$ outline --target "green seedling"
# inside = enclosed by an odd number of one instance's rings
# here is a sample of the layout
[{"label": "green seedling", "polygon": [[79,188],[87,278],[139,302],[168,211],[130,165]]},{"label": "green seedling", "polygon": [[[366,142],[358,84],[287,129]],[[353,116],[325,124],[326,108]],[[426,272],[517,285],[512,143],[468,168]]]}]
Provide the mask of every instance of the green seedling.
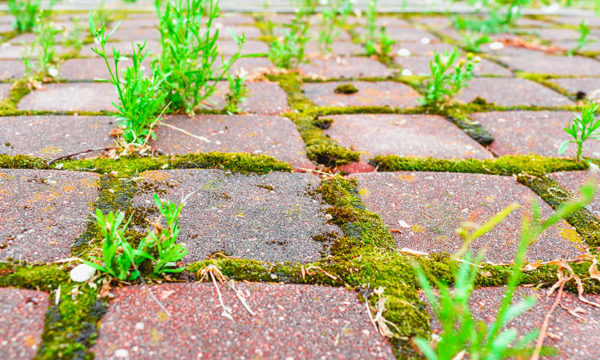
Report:
[{"label": "green seedling", "polygon": [[574,139],[565,141],[560,146],[558,150],[558,154],[561,155],[565,152],[571,142],[577,144],[577,150],[576,159],[581,161],[582,159],[583,146],[586,140],[593,139],[598,140],[600,133],[599,129],[600,127],[600,118],[595,117],[598,111],[599,105],[595,104],[588,104],[582,111],[581,115],[576,116],[570,125],[564,128],[564,131]]},{"label": "green seedling", "polygon": [[161,45],[162,49],[159,64],[162,73],[169,74],[162,85],[167,95],[167,100],[171,105],[172,110],[178,112],[183,111],[191,114],[203,104],[216,90],[217,83],[224,78],[231,67],[240,56],[241,50],[245,40],[245,36],[237,37],[231,34],[238,46],[237,52],[228,59],[220,56],[220,65],[216,61],[219,56],[217,41],[219,37],[219,31],[215,25],[215,21],[220,15],[218,0],[176,0],[167,2],[166,7],[162,8],[161,1],[156,0],[155,7],[160,23]]},{"label": "green seedling", "polygon": [[[535,299],[530,297],[513,304],[514,296],[519,284],[528,247],[537,240],[543,232],[581,209],[591,202],[594,197],[596,186],[588,182],[580,190],[580,198],[563,205],[550,217],[542,221],[540,205],[532,200],[531,215],[523,217],[520,239],[508,283],[494,320],[490,323],[476,320],[470,310],[469,303],[479,271],[483,253],[479,253],[474,261],[469,251],[453,275],[453,288],[437,279],[428,277],[420,266],[415,265],[415,271],[419,282],[435,315],[441,324],[440,340],[433,344],[422,338],[417,338],[415,342],[428,360],[447,360],[463,358],[476,359],[504,359],[529,357],[532,351],[531,343],[538,335],[538,330],[520,336],[514,328],[506,329],[507,324],[535,305]],[[505,219],[517,206],[512,205],[496,215],[481,227],[473,227],[473,224],[464,224],[458,231],[465,241],[465,245],[460,253],[464,253],[470,242],[488,232]],[[439,294],[435,293],[432,281]]]},{"label": "green seedling", "polygon": [[466,59],[458,60],[459,54],[456,47],[449,53],[447,50],[442,56],[434,51],[434,58],[430,63],[430,67],[431,73],[425,81],[427,88],[425,97],[420,101],[425,105],[439,104],[450,100],[464,88],[468,86],[467,82],[472,79],[474,63],[473,57],[470,53]]},{"label": "green seedling", "polygon": [[226,110],[231,113],[238,113],[242,110],[238,107],[246,98],[248,91],[246,83],[245,84],[247,73],[243,70],[235,75],[229,74],[228,77],[229,92],[226,96]]},{"label": "green seedling", "polygon": [[366,26],[367,32],[365,42],[365,49],[368,55],[376,55],[382,57],[388,57],[392,50],[392,46],[395,44],[395,40],[391,39],[387,33],[387,30],[385,26],[377,27],[376,23],[377,11],[377,0],[370,0],[368,4],[366,13],[367,27]]},{"label": "green seedling", "polygon": [[184,245],[176,243],[180,230],[178,226],[179,217],[183,208],[182,204],[177,205],[169,201],[162,201],[154,194],[154,201],[166,225],[162,226],[160,218],[150,224],[147,234],[140,242],[137,248],[133,247],[126,236],[129,221],[123,225],[124,216],[121,212],[115,215],[112,211],[105,216],[100,210],[96,210],[96,222],[102,234],[102,258],[92,258],[93,261],[84,261],[88,265],[121,281],[133,281],[142,275],[140,268],[148,268],[143,263],[148,263],[152,268],[152,275],[157,275],[181,272],[183,269],[176,265],[188,252]]},{"label": "green seedling", "polygon": [[289,29],[285,29],[284,35],[275,41],[271,43],[269,54],[269,58],[277,67],[289,69],[298,65],[305,61],[305,47],[310,38],[307,34],[308,30],[308,25],[305,19],[305,13],[298,11]]},{"label": "green seedling", "polygon": [[493,34],[508,31],[514,24],[517,19],[521,17],[521,9],[531,3],[531,0],[486,0],[482,1],[476,0],[469,0],[468,5],[478,5],[479,9],[476,14],[482,12],[481,16],[466,16],[460,15],[456,17],[453,22],[456,29],[465,30],[486,34]]},{"label": "green seedling", "polygon": [[[56,66],[57,61],[56,56],[56,36],[62,32],[52,23],[44,19],[38,22],[34,30],[35,38],[34,42],[26,46],[24,50],[23,59],[26,75],[31,75],[37,73],[44,77],[49,75],[55,77],[58,73]],[[32,59],[37,55],[37,62],[33,63]]]},{"label": "green seedling", "polygon": [[572,55],[582,50],[588,44],[594,41],[593,39],[589,39],[588,37],[590,33],[590,27],[585,24],[585,19],[584,21],[583,19],[579,25],[578,33],[579,31],[579,38],[578,38],[576,47],[568,52],[571,56]]},{"label": "green seedling", "polygon": [[108,70],[110,77],[106,82],[112,83],[117,90],[119,102],[114,104],[117,110],[115,115],[119,124],[123,131],[122,137],[127,144],[144,145],[150,137],[155,137],[151,127],[159,120],[157,116],[163,107],[167,95],[163,88],[163,83],[168,74],[163,74],[154,63],[152,67],[152,76],[148,77],[143,72],[142,63],[148,58],[149,54],[145,49],[146,43],[140,44],[132,44],[133,52],[132,59],[132,66],[126,68],[124,72],[119,69],[119,64],[127,58],[122,57],[120,51],[114,48],[112,50],[112,67],[106,49],[106,44],[118,26],[107,34],[104,26],[96,30],[92,13],[90,13],[89,20],[92,33],[98,46],[91,49],[98,55],[103,58]]},{"label": "green seedling", "polygon": [[331,53],[332,49],[331,47],[335,39],[339,36],[340,32],[337,21],[336,22],[337,13],[333,6],[328,6],[320,12],[320,24],[318,32],[318,45],[320,50],[324,53]]},{"label": "green seedling", "polygon": [[[125,235],[129,222],[123,224],[124,219],[124,215],[120,213],[115,214],[111,212],[105,216],[100,210],[96,210],[96,222],[103,236],[102,253],[102,258],[92,258],[96,262],[89,261],[85,261],[86,264],[121,281],[134,280],[140,276],[140,272],[137,267],[145,260],[153,258],[150,255],[142,250],[141,246],[137,249],[133,248]],[[101,264],[96,263],[101,261]]]},{"label": "green seedling", "polygon": [[[14,29],[18,32],[25,32],[32,31],[35,27],[38,20],[43,15],[42,6],[42,0],[8,0],[8,10],[9,14],[15,17],[12,24]],[[54,5],[57,0],[50,0],[50,6]]]},{"label": "green seedling", "polygon": [[482,33],[478,33],[470,31],[465,31],[462,37],[462,47],[468,51],[473,52],[481,52],[480,47],[485,44],[491,42],[490,37],[486,34]]},{"label": "green seedling", "polygon": [[64,38],[63,43],[65,47],[71,47],[75,52],[79,52],[83,46],[83,37],[82,28],[79,22],[79,17],[73,17],[71,20],[73,26],[71,30],[66,34]]},{"label": "green seedling", "polygon": [[167,200],[165,201],[160,200],[158,196],[154,194],[154,201],[159,211],[166,223],[166,227],[162,226],[159,221],[151,224],[154,229],[148,228],[147,235],[142,242],[144,248],[152,253],[156,253],[157,258],[154,262],[153,271],[153,275],[158,275],[164,273],[180,273],[184,268],[178,268],[176,263],[182,259],[187,255],[187,249],[182,244],[178,244],[177,241],[180,230],[178,223],[180,214],[183,208],[183,204],[176,204]]}]

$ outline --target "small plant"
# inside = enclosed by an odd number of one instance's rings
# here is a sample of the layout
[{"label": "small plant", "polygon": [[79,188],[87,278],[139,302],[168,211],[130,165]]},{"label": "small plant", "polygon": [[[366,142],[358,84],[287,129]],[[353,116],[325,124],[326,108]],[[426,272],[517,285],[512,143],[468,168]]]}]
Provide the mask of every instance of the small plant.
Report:
[{"label": "small plant", "polygon": [[150,263],[153,270],[152,274],[156,276],[165,273],[180,273],[184,268],[178,268],[176,263],[187,255],[187,249],[181,244],[176,243],[180,232],[178,221],[183,205],[178,205],[168,201],[162,201],[154,194],[154,202],[166,223],[166,227],[161,226],[160,218],[151,224],[152,230],[149,226],[147,236],[141,240],[137,248],[132,246],[125,235],[130,221],[124,224],[124,216],[121,212],[115,215],[112,211],[105,216],[100,210],[96,210],[96,222],[101,232],[103,238],[102,251],[102,258],[93,258],[94,262],[85,261],[86,264],[121,281],[128,281],[137,279],[141,274],[140,268],[144,262]]},{"label": "small plant", "polygon": [[319,48],[322,52],[327,53],[331,53],[332,51],[331,46],[336,38],[339,36],[340,31],[337,25],[336,18],[337,14],[333,6],[327,6],[320,12],[320,24],[318,32],[318,42]]},{"label": "small plant", "polygon": [[97,54],[103,58],[110,74],[110,79],[105,81],[114,84],[118,94],[119,104],[114,104],[117,110],[116,115],[117,120],[123,131],[123,138],[127,144],[144,145],[150,137],[155,137],[151,127],[157,122],[157,115],[161,110],[167,96],[162,86],[167,74],[162,74],[156,66],[152,65],[152,76],[148,77],[143,73],[142,64],[149,55],[145,49],[146,43],[133,45],[132,66],[125,69],[124,74],[119,68],[119,63],[125,60],[117,49],[113,48],[113,57],[114,69],[110,63],[106,49],[106,44],[118,26],[107,35],[104,26],[96,30],[92,12],[89,16],[91,30],[96,42],[99,46],[91,49]]},{"label": "small plant", "polygon": [[487,34],[483,33],[479,33],[470,31],[465,31],[462,37],[462,47],[468,51],[473,52],[479,52],[481,51],[480,47],[485,44],[492,42],[490,38]]},{"label": "small plant", "polygon": [[581,115],[574,118],[572,123],[563,130],[574,139],[565,141],[559,146],[558,153],[561,156],[565,151],[570,143],[575,143],[577,146],[577,153],[576,157],[580,162],[582,159],[583,143],[589,139],[593,139],[597,140],[600,135],[600,118],[595,117],[598,111],[599,105],[595,104],[588,104],[582,111]]},{"label": "small plant", "polygon": [[[19,32],[25,32],[32,31],[35,27],[38,20],[42,14],[42,0],[8,0],[8,8],[9,14],[15,17],[13,21],[13,29]],[[53,0],[49,2],[51,6],[57,1]]]},{"label": "small plant", "polygon": [[579,31],[579,38],[578,38],[576,47],[568,52],[571,56],[572,55],[582,50],[588,44],[594,41],[593,39],[589,39],[588,37],[590,33],[590,27],[585,24],[585,19],[584,21],[583,19],[579,25],[578,33]]},{"label": "small plant", "polygon": [[[528,247],[546,230],[565,218],[575,213],[591,202],[595,194],[595,185],[590,183],[585,185],[580,190],[581,198],[564,204],[549,218],[542,221],[539,204],[532,200],[531,215],[523,217],[520,240],[508,282],[494,321],[488,324],[475,319],[469,307],[469,300],[473,291],[483,255],[481,252],[473,262],[469,251],[465,259],[454,273],[453,289],[436,279],[432,279],[439,293],[437,297],[430,281],[421,267],[415,264],[417,278],[435,315],[441,324],[440,340],[433,346],[426,339],[420,338],[416,339],[416,343],[428,360],[474,359],[502,359],[527,357],[532,351],[529,344],[537,337],[537,330],[518,338],[518,333],[514,328],[504,329],[508,323],[535,305],[535,299],[529,296],[520,302],[512,304],[515,293],[519,284]],[[459,231],[463,238],[472,240],[485,234],[510,214],[516,206],[512,205],[492,218],[487,223],[471,232],[472,224],[465,224]]]},{"label": "small plant", "polygon": [[[44,19],[39,20],[34,30],[35,38],[34,42],[26,46],[24,50],[23,59],[26,75],[31,75],[36,72],[43,76],[56,76],[58,72],[55,66],[57,61],[56,56],[56,36],[62,31],[50,22]],[[32,58],[37,54],[37,63],[32,62]]]},{"label": "small plant", "polygon": [[377,11],[377,0],[369,0],[366,13],[367,25],[367,31],[365,44],[365,48],[368,55],[376,55],[382,57],[388,57],[392,50],[392,46],[396,43],[395,40],[391,39],[387,33],[387,30],[385,26],[377,27],[376,23]]},{"label": "small plant", "polygon": [[220,14],[218,0],[177,0],[168,2],[163,11],[160,0],[156,0],[155,5],[160,24],[161,44],[162,50],[159,65],[162,73],[169,74],[162,85],[167,95],[167,100],[175,111],[184,111],[191,114],[208,98],[215,92],[217,84],[224,78],[231,67],[240,56],[241,49],[245,40],[243,35],[239,38],[232,35],[238,46],[238,52],[226,61],[221,55],[221,65],[216,65],[218,54],[217,41],[219,37],[219,31],[215,25],[215,20]]},{"label": "small plant", "polygon": [[442,56],[434,51],[434,58],[430,63],[430,67],[431,73],[426,80],[427,91],[425,97],[421,100],[424,105],[438,104],[453,98],[463,88],[468,86],[467,83],[472,77],[474,62],[470,53],[466,60],[459,60],[455,66],[459,56],[456,46],[450,54],[447,50]]},{"label": "small plant", "polygon": [[245,84],[247,73],[243,70],[235,75],[229,74],[228,77],[229,92],[226,96],[226,110],[231,113],[238,113],[242,110],[238,107],[245,99],[248,92],[247,85]]},{"label": "small plant", "polygon": [[269,58],[277,67],[289,69],[298,65],[305,61],[305,49],[306,43],[311,39],[308,35],[308,23],[306,17],[313,10],[304,6],[297,11],[293,20],[289,28],[285,29],[284,35],[280,37],[275,41],[270,44]]},{"label": "small plant", "polygon": [[81,25],[79,23],[79,17],[73,17],[71,20],[73,26],[71,30],[66,34],[64,38],[63,43],[65,47],[72,47],[75,52],[79,52],[83,46],[83,37]]}]

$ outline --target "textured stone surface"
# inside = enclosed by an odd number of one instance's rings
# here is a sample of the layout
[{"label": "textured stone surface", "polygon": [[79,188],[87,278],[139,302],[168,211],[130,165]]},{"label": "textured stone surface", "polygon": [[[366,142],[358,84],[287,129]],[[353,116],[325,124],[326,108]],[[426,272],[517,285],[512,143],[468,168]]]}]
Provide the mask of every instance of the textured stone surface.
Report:
[{"label": "textured stone surface", "polygon": [[[304,83],[303,91],[309,99],[319,106],[387,106],[401,108],[414,107],[418,106],[418,99],[422,96],[407,85],[397,82],[386,81],[382,82],[364,82],[356,81],[353,82]],[[345,84],[353,84],[359,91],[353,94],[341,94],[335,93],[335,89],[339,86]]]},{"label": "textured stone surface", "polygon": [[[407,69],[416,75],[429,75],[431,72],[430,67],[430,63],[433,59],[433,56],[429,57],[399,57],[395,59],[396,63],[402,66],[403,69]],[[512,72],[509,70],[489,60],[482,59],[481,61],[474,66],[473,73],[475,75],[489,75],[512,76]]]},{"label": "textured stone surface", "polygon": [[[582,171],[575,171],[571,172],[560,172],[552,173],[549,177],[557,181],[559,186],[569,191],[575,195],[578,195],[579,189],[585,182],[591,178],[594,178],[598,182],[599,178],[598,174],[592,172]],[[600,197],[597,193],[596,196],[592,202],[586,207],[594,216],[600,219]]]},{"label": "textured stone surface", "polygon": [[592,59],[579,56],[574,56],[568,57],[564,56],[540,54],[536,56],[511,56],[509,55],[500,57],[500,60],[511,68],[516,70],[520,70],[528,72],[539,73],[563,75],[600,75],[600,62]]},{"label": "textured stone surface", "polygon": [[593,92],[598,92],[598,95],[600,95],[600,78],[565,78],[561,79],[555,79],[549,80],[557,84],[572,94],[576,94],[580,92],[585,93],[586,96]]},{"label": "textured stone surface", "polygon": [[[365,53],[364,47],[358,44],[347,41],[337,41],[330,45],[331,50],[331,54],[340,56],[353,55],[359,55]],[[306,47],[306,52],[307,56],[312,57],[321,57],[326,56],[329,54],[326,48],[321,49],[318,43],[313,41],[308,43]]]},{"label": "textured stone surface", "polygon": [[108,83],[64,83],[60,84],[44,84],[43,88],[38,90],[33,91],[24,97],[18,104],[18,109],[23,110],[71,111],[110,111],[115,110],[112,103],[117,101],[118,97],[115,89],[113,85]]},{"label": "textured stone surface", "polygon": [[18,79],[24,76],[25,67],[22,61],[14,60],[2,60],[0,63],[0,80]]},{"label": "textured stone surface", "polygon": [[76,172],[45,170],[0,170],[0,259],[4,260],[10,258],[36,262],[46,262],[68,257],[74,240],[84,231],[88,216],[91,212],[91,205],[98,197],[97,187],[99,179],[98,174]]},{"label": "textured stone surface", "polygon": [[[114,119],[106,117],[70,116],[21,116],[17,117],[0,117],[0,154],[14,155],[21,154],[51,159],[87,150],[109,147],[113,145],[114,141],[109,135],[112,129],[116,127]],[[99,152],[92,152],[81,156],[95,156]]]},{"label": "textured stone surface", "polygon": [[242,152],[254,154],[264,154],[289,163],[294,167],[305,168],[313,168],[311,162],[306,158],[304,144],[294,125],[288,118],[268,116],[259,116],[237,115],[232,116],[218,115],[202,115],[191,118],[186,116],[171,117],[166,120],[166,124],[174,126],[187,132],[201,137],[201,139],[187,135],[181,132],[165,126],[160,126],[156,128],[157,139],[151,145],[161,152],[168,154],[181,154],[216,151],[221,152]]},{"label": "textured stone surface", "polygon": [[[594,360],[598,359],[598,352],[597,345],[600,340],[600,309],[584,303],[571,293],[564,293],[560,304],[570,310],[582,311],[577,313],[586,320],[579,320],[565,309],[560,306],[552,313],[543,346],[558,350],[558,355],[541,358]],[[516,292],[514,303],[522,300],[526,297],[532,297],[536,298],[536,303],[532,309],[525,312],[508,324],[506,328],[514,328],[520,337],[521,336],[540,329],[545,317],[549,313],[556,298],[556,292],[549,296],[546,289],[519,288]],[[490,322],[495,320],[505,289],[504,287],[489,287],[474,290],[473,294],[470,300],[470,307],[476,319]],[[585,295],[586,299],[600,304],[600,295]],[[439,331],[438,321],[434,321],[432,325],[435,332]],[[536,345],[534,340],[531,346]]]},{"label": "textured stone surface", "polygon": [[[269,51],[269,46],[265,43],[261,41],[255,40],[246,40],[242,47],[241,53],[242,55],[255,54],[259,53],[262,54],[267,54]],[[232,40],[222,39],[224,40],[217,40],[218,51],[227,57],[237,53],[238,49],[238,45]]]},{"label": "textured stone surface", "polygon": [[339,58],[326,60],[324,59],[312,59],[310,63],[300,65],[300,69],[303,74],[309,77],[320,78],[354,78],[377,77],[386,77],[391,75],[392,71],[377,61],[369,58],[351,57],[347,58]]},{"label": "textured stone surface", "polygon": [[[59,72],[59,77],[69,81],[79,81],[83,80],[90,81],[101,79],[110,79],[110,75],[104,60],[98,56],[94,58],[78,59],[71,59],[64,61],[61,65]],[[132,65],[132,61],[128,59],[119,63],[119,69],[123,70]],[[142,64],[145,71],[146,75],[150,76],[151,70],[150,65],[147,61]],[[114,64],[111,59],[111,66],[114,71]]]},{"label": "textured stone surface", "polygon": [[532,81],[516,78],[473,78],[468,84],[468,88],[463,89],[463,93],[456,98],[464,102],[470,102],[478,97],[482,98],[491,103],[502,106],[515,106],[522,105],[545,106],[554,106],[571,105],[573,104],[569,99],[558,93]]},{"label": "textured stone surface", "polygon": [[324,132],[344,146],[363,152],[360,158],[365,161],[376,155],[382,155],[393,154],[401,156],[427,156],[443,158],[490,158],[491,154],[451,123],[439,116],[423,115],[337,115],[328,117],[334,119],[333,125]]},{"label": "textured stone surface", "polygon": [[[249,307],[256,314],[252,317],[238,299],[233,291],[222,288],[223,300],[232,310],[233,321],[223,316],[214,286],[208,282],[187,284],[167,284],[148,287],[136,286],[118,289],[100,328],[100,336],[93,349],[98,359],[114,358],[116,350],[126,350],[130,358],[143,359],[167,358],[188,359],[289,359],[347,359],[354,358],[377,359],[395,359],[388,341],[374,330],[364,306],[357,298],[356,294],[340,288],[314,286],[250,283],[237,283],[236,287],[245,297]],[[165,313],[149,295],[150,290],[157,296],[170,314]],[[147,309],[140,313],[139,308]]]},{"label": "textured stone surface", "polygon": [[[392,230],[398,248],[407,248],[420,251],[455,253],[462,245],[462,239],[454,232],[464,221],[484,222],[513,202],[526,206],[529,198],[537,196],[526,187],[519,184],[512,177],[472,174],[418,172],[397,172],[395,173],[378,173],[356,174],[363,198],[369,210],[379,213],[383,220]],[[472,248],[476,250],[487,248],[485,259],[494,262],[511,262],[518,244],[523,210],[517,210],[491,231],[472,243]],[[542,235],[529,249],[528,260],[551,260],[561,258],[572,258],[584,252],[584,245],[573,228],[564,221]],[[553,210],[539,199],[543,217],[547,217]]]},{"label": "textured stone surface", "polygon": [[[278,115],[289,111],[287,99],[287,95],[276,82],[246,82],[248,93],[245,100],[239,106],[242,110],[246,112],[264,115]],[[218,83],[217,90],[210,99],[210,106],[220,110],[226,106],[225,98],[229,91],[229,87],[228,82],[223,82]]]},{"label": "textured stone surface", "polygon": [[134,200],[134,207],[155,207],[151,197],[157,188],[162,197],[179,202],[185,196],[195,191],[189,198],[180,218],[180,241],[188,246],[189,254],[182,260],[188,262],[199,261],[216,252],[222,252],[230,256],[274,262],[288,261],[304,263],[317,260],[327,252],[328,241],[315,240],[313,236],[339,231],[337,227],[326,224],[325,214],[318,195],[309,195],[319,184],[319,178],[313,175],[297,173],[274,173],[260,176],[254,175],[229,174],[216,170],[184,170],[180,171],[155,171],[143,173],[141,188],[150,187],[150,191],[137,194]]},{"label": "textured stone surface", "polygon": [[12,84],[6,84],[2,83],[1,85],[0,83],[0,100],[2,100],[6,98],[10,95],[11,87],[12,89]]},{"label": "textured stone surface", "polygon": [[392,54],[396,54],[401,57],[405,54],[407,49],[409,51],[411,56],[433,56],[434,51],[441,54],[446,51],[451,51],[454,47],[448,44],[444,43],[435,42],[427,43],[410,43],[402,42],[394,45],[395,50]]},{"label": "textured stone surface", "polygon": [[33,359],[39,346],[41,341],[41,337],[44,326],[45,313],[48,306],[48,294],[43,292],[30,290],[24,290],[9,288],[0,288],[0,358],[7,359]]},{"label": "textured stone surface", "polygon": [[[558,150],[562,142],[572,139],[563,129],[569,124],[576,115],[572,112],[532,111],[510,111],[473,114],[473,118],[478,121],[491,133],[495,140],[489,147],[491,151],[500,156],[514,154],[536,154],[554,157],[558,156]],[[584,155],[596,158],[600,156],[600,143],[596,141],[585,142]],[[576,153],[576,144],[571,144],[563,156],[575,157]]]}]

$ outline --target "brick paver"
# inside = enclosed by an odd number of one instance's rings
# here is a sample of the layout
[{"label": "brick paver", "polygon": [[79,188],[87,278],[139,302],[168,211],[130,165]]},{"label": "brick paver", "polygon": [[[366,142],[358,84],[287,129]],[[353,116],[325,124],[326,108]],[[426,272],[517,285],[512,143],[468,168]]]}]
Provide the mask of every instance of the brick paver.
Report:
[{"label": "brick paver", "polygon": [[[472,118],[478,121],[491,133],[495,140],[489,147],[491,151],[500,156],[516,154],[536,154],[553,157],[558,156],[558,150],[562,142],[572,139],[563,129],[568,126],[576,115],[571,112],[535,111],[511,111],[507,112],[474,113]],[[596,142],[586,142],[584,149],[584,155],[595,157],[600,157],[600,144]],[[571,144],[563,156],[575,157],[576,153],[576,144]]]},{"label": "brick paver", "polygon": [[[255,315],[250,315],[240,302],[232,290],[223,289],[223,300],[231,309],[233,321],[223,316],[213,284],[167,284],[148,287],[136,286],[117,290],[113,301],[100,327],[100,336],[93,349],[98,359],[114,358],[118,352],[139,359],[150,359],[158,357],[189,358],[230,358],[234,353],[236,358],[281,358],[342,359],[346,358],[393,359],[394,355],[388,342],[374,330],[364,307],[355,294],[339,288],[280,284],[240,283],[235,285],[245,298],[248,305]],[[148,295],[151,290],[161,302],[169,315]]]},{"label": "brick paver", "polygon": [[[20,154],[46,158],[50,159],[87,150],[98,149],[114,146],[114,141],[110,136],[111,130],[117,127],[114,118],[107,117],[71,116],[19,116],[17,117],[0,117],[0,154],[16,155]],[[95,156],[99,152],[92,152],[81,156]]]},{"label": "brick paver", "polygon": [[550,80],[557,84],[570,93],[576,95],[580,93],[581,98],[589,95],[596,94],[596,96],[600,96],[600,78],[563,78],[561,79],[556,79]]},{"label": "brick paver", "polygon": [[[452,254],[461,248],[463,242],[454,231],[466,220],[482,223],[509,205],[514,202],[525,206],[535,194],[527,188],[519,184],[511,177],[473,174],[414,172],[396,172],[394,173],[370,173],[353,175],[357,180],[364,200],[369,210],[379,213],[385,223],[392,229],[397,247],[427,252],[447,253]],[[517,246],[523,211],[518,209],[504,221],[487,234],[473,242],[472,247],[476,251],[487,249],[485,259],[492,262],[511,262]],[[528,260],[550,260],[562,258],[572,258],[583,252],[585,247],[572,227],[563,222],[542,235],[529,249]],[[542,215],[547,217],[552,211],[550,207],[538,199],[541,205]]]},{"label": "brick paver", "polygon": [[271,116],[258,116],[236,115],[232,116],[218,115],[202,115],[191,118],[186,116],[171,117],[165,120],[165,124],[170,125],[187,132],[188,134],[170,127],[159,125],[156,130],[157,139],[151,143],[154,148],[163,153],[170,154],[181,154],[216,151],[223,152],[241,152],[253,154],[264,154],[289,163],[298,168],[309,168],[313,167],[310,161],[306,158],[304,144],[292,122],[287,118]]},{"label": "brick paver", "polygon": [[48,170],[44,171],[32,170],[3,170],[0,173],[0,259],[5,260],[9,258],[34,262],[54,261],[69,256],[73,242],[85,229],[88,216],[91,212],[91,205],[98,197],[97,189],[99,176],[95,174]]},{"label": "brick paver", "polygon": [[[306,95],[315,105],[322,106],[387,106],[399,108],[415,107],[418,106],[418,99],[422,96],[408,86],[398,82],[366,82],[357,81],[353,82],[338,82],[316,83],[308,83],[304,84],[303,90]],[[351,84],[355,86],[358,92],[350,94],[335,92],[339,85]]]},{"label": "brick paver", "polygon": [[[142,190],[146,185],[152,188],[157,186],[161,189],[162,196],[178,202],[184,197],[192,193],[182,213],[179,224],[181,228],[180,241],[188,246],[189,253],[183,260],[188,262],[199,261],[216,252],[222,252],[230,256],[274,262],[282,261],[305,262],[318,260],[327,251],[328,241],[312,238],[318,235],[329,237],[328,233],[340,231],[335,226],[326,225],[325,208],[320,202],[319,196],[310,194],[319,183],[319,178],[313,175],[296,173],[273,173],[261,176],[253,175],[235,175],[213,170],[184,170],[180,171],[155,171],[142,174]],[[152,194],[143,192],[134,197],[134,207],[153,207]]]},{"label": "brick paver", "polygon": [[592,59],[579,56],[568,57],[568,61],[566,61],[564,56],[540,54],[536,56],[529,55],[527,56],[500,56],[500,60],[512,69],[535,73],[539,73],[563,75],[600,75],[600,62]]},{"label": "brick paver", "polygon": [[392,71],[377,61],[369,58],[351,57],[346,58],[339,58],[326,60],[322,59],[314,59],[308,64],[302,64],[300,67],[301,72],[308,77],[321,78],[356,78],[379,77],[387,77],[392,75]]},{"label": "brick paver", "polygon": [[30,290],[23,290],[8,288],[0,288],[0,357],[4,359],[33,359],[40,344],[42,332],[44,325],[45,313],[49,303],[48,294],[43,292]]},{"label": "brick paver", "polygon": [[391,154],[410,157],[415,156],[427,156],[443,158],[488,158],[492,156],[484,148],[442,117],[427,115],[337,115],[328,117],[334,119],[333,123],[326,133],[343,145],[362,152],[361,158],[368,160],[371,156]]},{"label": "brick paver", "polygon": [[25,71],[25,67],[22,61],[12,60],[2,60],[0,63],[0,80],[17,79],[23,77]]},{"label": "brick paver", "polygon": [[104,83],[64,83],[62,84],[45,84],[42,89],[32,91],[19,102],[18,108],[22,110],[70,111],[110,111],[115,110],[113,104],[118,98],[115,88],[112,84]]},{"label": "brick paver", "polygon": [[[577,196],[580,188],[584,183],[592,178],[597,182],[599,175],[593,172],[579,171],[574,171],[572,172],[560,172],[552,173],[549,177],[552,179],[556,180],[561,187],[569,191],[574,195]],[[592,202],[586,207],[594,216],[600,219],[600,197],[596,196]]]},{"label": "brick paver", "polygon": [[465,102],[470,102],[474,100],[478,97],[482,98],[491,103],[502,106],[517,106],[521,105],[534,106],[554,106],[571,105],[572,103],[569,99],[558,93],[534,82],[528,80],[515,78],[474,78],[468,83],[468,87],[456,98]]},{"label": "brick paver", "polygon": [[[404,69],[410,70],[415,75],[431,75],[430,63],[433,59],[433,56],[429,57],[418,57],[405,57],[397,58],[395,61]],[[478,75],[488,75],[511,76],[513,75],[511,71],[489,60],[481,59],[474,67],[473,74]]]},{"label": "brick paver", "polygon": [[[248,93],[245,99],[239,106],[241,110],[246,112],[264,115],[278,115],[289,111],[289,108],[286,94],[277,83],[269,82],[250,82],[245,85],[247,85]],[[208,106],[217,109],[221,109],[225,107],[225,96],[230,93],[228,82],[222,81],[217,85],[217,90],[208,103]]]}]

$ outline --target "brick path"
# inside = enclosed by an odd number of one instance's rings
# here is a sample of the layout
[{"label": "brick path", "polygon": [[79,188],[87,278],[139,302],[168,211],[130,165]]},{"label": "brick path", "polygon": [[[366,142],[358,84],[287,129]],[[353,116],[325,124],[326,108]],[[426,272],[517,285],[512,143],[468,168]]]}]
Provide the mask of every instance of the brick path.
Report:
[{"label": "brick path", "polygon": [[[205,109],[192,116],[169,114],[155,130],[158,138],[148,141],[155,157],[109,159],[105,149],[116,145],[110,131],[117,126],[110,114],[117,97],[112,85],[94,81],[108,75],[102,61],[86,45],[75,55],[60,47],[59,75],[22,94],[12,84],[23,79],[22,42],[33,42],[32,34],[9,34],[11,17],[0,15],[0,30],[5,35],[0,54],[0,358],[13,359],[95,357],[99,359],[207,358],[266,359],[371,359],[408,358],[416,355],[411,338],[439,332],[439,324],[426,311],[407,259],[417,252],[428,254],[449,277],[443,254],[452,254],[463,244],[454,230],[466,221],[482,222],[511,203],[518,202],[523,208],[470,246],[474,250],[486,249],[485,261],[496,271],[512,261],[519,237],[521,219],[531,199],[539,201],[543,217],[568,198],[589,175],[584,166],[557,155],[558,146],[567,138],[564,130],[585,97],[600,91],[600,48],[593,44],[584,55],[569,56],[511,47],[492,49],[483,45],[474,78],[453,107],[433,111],[419,106],[423,90],[419,77],[428,74],[433,51],[449,51],[460,37],[446,15],[395,14],[377,18],[396,42],[391,60],[366,56],[362,41],[365,19],[350,17],[347,28],[333,46],[333,57],[322,56],[314,40],[306,46],[309,59],[290,74],[274,74],[264,27],[266,18],[276,22],[276,31],[291,21],[293,8],[284,0],[269,1],[271,13],[264,13],[263,1],[223,1],[222,36],[218,43],[219,51],[229,57],[236,49],[228,30],[248,36],[242,53],[263,55],[240,60],[230,71],[246,70],[253,79],[239,115],[223,112],[228,85],[222,81]],[[108,284],[96,275],[88,283],[74,283],[67,274],[81,259],[101,255],[100,230],[93,225],[94,210],[122,212],[131,217],[130,241],[135,242],[156,214],[152,194],[175,201],[187,198],[180,220],[180,241],[189,251],[181,263],[185,272],[160,279]],[[595,199],[582,216],[562,221],[530,246],[527,261],[571,260],[585,253],[596,254],[600,243],[600,200]],[[562,304],[583,314],[585,321],[558,307],[545,343],[565,359],[598,359],[599,311],[568,293]],[[517,32],[533,42],[570,48],[576,43],[580,16],[556,15],[519,19]],[[140,1],[126,12],[113,11],[124,20],[111,45],[128,54],[132,42],[148,40],[148,49],[160,52],[159,35],[151,9],[153,1]],[[543,275],[527,277],[517,295],[536,295],[537,306],[510,324],[523,332],[539,328],[554,299],[535,287],[549,287],[556,279],[556,268],[545,268]],[[471,301],[475,316],[492,321],[507,279],[485,279]],[[381,11],[464,9],[441,1],[381,1]],[[382,285],[387,300],[384,315],[400,338],[384,337],[370,319],[377,314],[375,289]],[[70,11],[94,8],[98,1],[61,2],[56,9],[71,9],[54,17],[58,23],[69,24]],[[219,268],[230,283],[198,282],[209,263]],[[587,14],[593,37],[600,43],[600,20]],[[585,157],[600,158],[598,141],[585,144]],[[598,280],[584,279],[586,292],[599,293]],[[358,92],[344,95],[338,88],[351,83]],[[503,168],[498,157],[519,155]],[[549,164],[540,171],[523,158]],[[123,8],[121,1],[106,1],[107,8]],[[564,156],[574,157],[576,148],[572,145]],[[598,295],[585,295],[598,302]]]}]

